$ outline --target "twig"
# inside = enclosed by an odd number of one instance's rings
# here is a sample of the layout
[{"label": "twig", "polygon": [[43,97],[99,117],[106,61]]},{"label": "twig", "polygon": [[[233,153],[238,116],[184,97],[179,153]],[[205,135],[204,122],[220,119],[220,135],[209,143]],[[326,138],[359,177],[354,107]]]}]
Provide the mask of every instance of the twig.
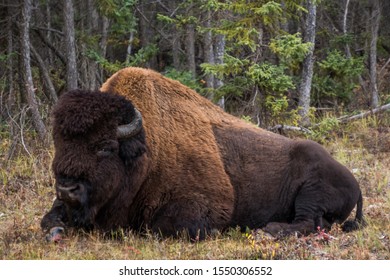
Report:
[{"label": "twig", "polygon": [[24,141],[23,132],[23,130],[25,122],[25,117],[27,113],[28,110],[30,110],[30,107],[26,106],[25,105],[21,112],[20,122],[20,126],[21,142],[23,147],[29,156],[32,157],[31,153],[28,150]]},{"label": "twig", "polygon": [[38,29],[34,29],[34,30],[38,36],[47,47],[52,50],[54,54],[58,57],[63,64],[66,65],[66,60],[62,53],[58,50],[57,49],[52,43],[48,41],[42,33]]},{"label": "twig", "polygon": [[10,124],[10,136],[12,141],[11,145],[8,150],[7,157],[7,161],[11,159],[12,158],[18,141],[17,132],[18,128],[20,130],[19,124],[18,123],[15,119],[11,114],[10,110],[7,105],[6,108],[6,110]]},{"label": "twig", "polygon": [[382,72],[383,72],[390,62],[390,58],[389,58],[380,70],[378,74],[378,76],[382,76]]}]

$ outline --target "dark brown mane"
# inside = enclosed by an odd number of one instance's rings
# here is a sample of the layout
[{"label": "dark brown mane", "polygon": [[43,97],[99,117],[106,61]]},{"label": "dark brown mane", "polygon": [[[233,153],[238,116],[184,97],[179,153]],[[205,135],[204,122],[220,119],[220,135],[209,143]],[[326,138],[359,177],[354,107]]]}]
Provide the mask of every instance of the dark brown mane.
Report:
[{"label": "dark brown mane", "polygon": [[52,114],[54,119],[53,126],[60,133],[64,136],[70,136],[70,137],[81,134],[85,134],[94,129],[102,122],[111,121],[113,118],[117,120],[117,125],[128,123],[134,116],[134,108],[130,102],[123,97],[107,94],[103,94],[99,91],[91,92],[83,90],[74,90],[63,95],[53,110]]}]

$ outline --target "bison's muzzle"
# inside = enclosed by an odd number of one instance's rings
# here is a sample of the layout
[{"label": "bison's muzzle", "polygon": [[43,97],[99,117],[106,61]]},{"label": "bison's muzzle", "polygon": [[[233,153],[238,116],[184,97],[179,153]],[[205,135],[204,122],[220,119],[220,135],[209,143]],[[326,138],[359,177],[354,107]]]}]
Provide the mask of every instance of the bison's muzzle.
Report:
[{"label": "bison's muzzle", "polygon": [[78,207],[82,205],[85,205],[87,201],[87,193],[88,195],[87,189],[87,185],[88,183],[81,181],[77,181],[69,179],[61,179],[63,180],[58,180],[56,187],[57,196],[61,201],[65,202],[71,206],[74,207]]}]

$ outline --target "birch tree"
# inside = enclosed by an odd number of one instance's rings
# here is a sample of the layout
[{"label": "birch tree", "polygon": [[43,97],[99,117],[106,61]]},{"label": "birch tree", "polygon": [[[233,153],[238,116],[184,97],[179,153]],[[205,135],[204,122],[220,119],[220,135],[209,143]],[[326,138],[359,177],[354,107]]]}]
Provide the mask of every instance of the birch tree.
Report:
[{"label": "birch tree", "polygon": [[[210,64],[214,64],[214,56],[213,39],[213,35],[211,29],[211,20],[212,14],[209,8],[205,13],[206,14],[205,23],[205,28],[206,30],[204,34],[204,62]],[[211,73],[207,74],[206,74],[205,78],[206,84],[207,87],[213,89],[214,87],[214,75]],[[213,94],[209,94],[208,98],[211,99],[213,98]]]},{"label": "birch tree", "polygon": [[194,79],[196,75],[195,49],[195,28],[194,24],[190,23],[188,23],[186,27],[186,41],[185,46],[186,50],[187,64],[188,71],[190,71]]},{"label": "birch tree", "polygon": [[299,113],[301,117],[301,124],[306,126],[310,124],[309,116],[310,102],[310,96],[312,80],[313,76],[314,54],[315,39],[316,25],[316,5],[315,0],[307,0],[306,5],[308,12],[305,23],[304,37],[304,41],[312,44],[303,62],[301,80],[299,87]]},{"label": "birch tree", "polygon": [[[350,0],[345,0],[345,5],[343,17],[342,26],[342,31],[344,36],[346,36],[348,35],[347,26],[347,21],[349,9]],[[351,58],[351,53],[349,43],[347,42],[345,46],[346,52],[346,54],[347,58]]]},{"label": "birch tree", "polygon": [[[214,63],[217,65],[222,65],[224,61],[223,62],[223,58],[225,51],[225,47],[226,43],[225,36],[221,34],[219,34],[215,36],[214,50]],[[214,77],[214,89],[218,89],[222,87],[224,84],[222,80],[216,77]],[[218,105],[224,110],[225,110],[225,99],[223,95],[217,102]]]},{"label": "birch tree", "polygon": [[377,65],[377,47],[379,28],[381,12],[380,5],[380,0],[373,0],[371,14],[371,36],[369,56],[370,87],[371,101],[371,107],[374,108],[378,107],[379,103],[379,98],[377,82],[377,69],[376,71]]}]

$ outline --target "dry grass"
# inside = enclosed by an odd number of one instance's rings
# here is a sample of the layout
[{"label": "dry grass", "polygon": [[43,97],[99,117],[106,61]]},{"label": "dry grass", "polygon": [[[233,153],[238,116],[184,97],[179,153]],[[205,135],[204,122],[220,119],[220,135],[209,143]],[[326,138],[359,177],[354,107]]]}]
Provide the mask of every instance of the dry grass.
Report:
[{"label": "dry grass", "polygon": [[390,139],[389,120],[385,121],[372,120],[358,122],[342,128],[345,132],[330,136],[330,142],[324,145],[336,158],[352,170],[360,183],[364,196],[364,211],[368,226],[361,230],[347,234],[342,232],[338,226],[334,226],[329,233],[319,233],[299,238],[294,236],[281,239],[272,238],[261,231],[242,233],[237,229],[213,236],[202,242],[189,243],[185,238],[160,240],[149,234],[142,236],[129,232],[118,232],[112,237],[105,237],[97,232],[88,233],[73,232],[60,244],[47,244],[39,227],[40,219],[50,207],[54,197],[53,178],[49,169],[52,156],[52,149],[32,148],[32,157],[21,154],[10,161],[5,161],[10,142],[4,136],[0,146],[0,259],[7,259],[390,259]]}]

